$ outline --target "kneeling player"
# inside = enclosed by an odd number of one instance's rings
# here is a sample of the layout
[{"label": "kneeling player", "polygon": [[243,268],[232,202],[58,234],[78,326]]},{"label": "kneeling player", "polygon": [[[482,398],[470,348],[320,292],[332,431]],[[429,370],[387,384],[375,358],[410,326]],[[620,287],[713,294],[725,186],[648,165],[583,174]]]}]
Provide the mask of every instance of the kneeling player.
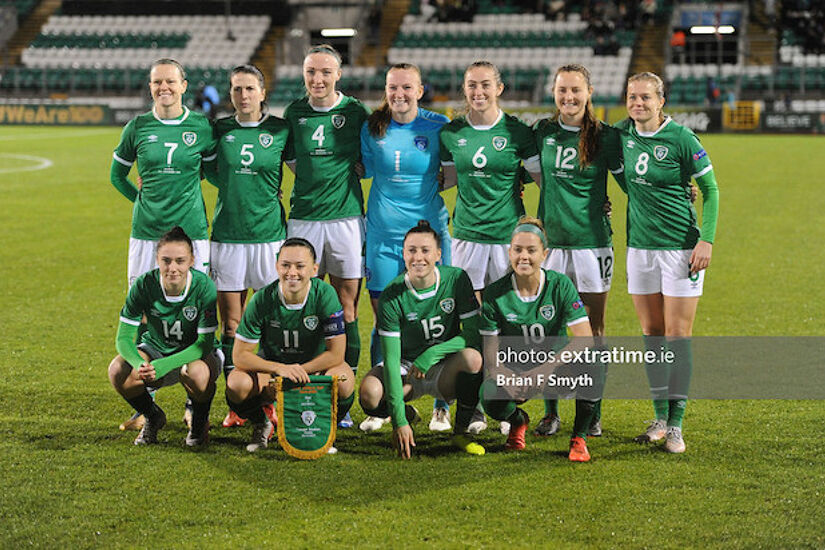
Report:
[{"label": "kneeling player", "polygon": [[379,301],[377,325],[384,357],[384,365],[374,367],[362,381],[359,394],[361,406],[368,415],[378,417],[392,416],[393,436],[399,455],[408,459],[415,444],[410,422],[416,414],[414,408],[403,403],[427,394],[449,402],[456,398],[458,403],[452,441],[458,447],[471,454],[484,455],[484,448],[471,440],[465,434],[478,401],[482,362],[480,353],[470,345],[478,345],[477,323],[479,310],[470,279],[462,269],[436,265],[441,257],[439,234],[424,219],[406,234],[403,243],[403,256],[407,271],[390,282],[382,293]]},{"label": "kneeling player", "polygon": [[282,244],[276,263],[279,279],[254,294],[245,311],[236,333],[233,354],[235,368],[227,379],[226,397],[230,408],[242,418],[249,418],[253,424],[253,436],[246,448],[250,453],[266,446],[275,428],[264,412],[263,406],[274,399],[274,395],[269,389],[269,381],[274,376],[281,376],[299,383],[308,383],[310,374],[346,377],[338,385],[338,421],[346,415],[354,400],[354,378],[344,359],[346,343],[342,306],[333,287],[317,278],[318,268],[314,247],[303,238],[289,238]]},{"label": "kneeling player", "polygon": [[[108,371],[111,384],[137,412],[144,415],[146,421],[134,444],[139,445],[157,443],[157,433],[166,423],[165,413],[154,403],[147,390],[181,382],[193,403],[193,419],[185,441],[187,446],[194,447],[207,443],[209,429],[208,416],[222,362],[218,353],[213,351],[214,333],[217,329],[215,285],[204,273],[192,269],[195,261],[192,242],[181,227],[175,227],[160,238],[157,247],[156,257],[159,267],[139,276],[131,287],[125,304],[121,312],[117,340],[118,355],[110,363]],[[145,315],[148,328],[137,341],[138,327]]]},{"label": "kneeling player", "polygon": [[[545,338],[566,336],[568,327],[574,337],[591,337],[592,333],[585,309],[571,280],[558,272],[542,269],[542,263],[548,254],[547,241],[541,222],[534,218],[522,218],[512,234],[509,256],[511,272],[489,286],[483,291],[482,314],[480,333],[483,338],[485,360],[495,360],[498,349],[498,336],[509,337],[524,336],[525,343],[541,341]],[[525,446],[525,434],[529,421],[528,415],[511,400],[492,400],[483,399],[482,403],[487,414],[498,421],[509,421],[511,426],[505,447],[509,450],[523,450]],[[586,443],[586,437],[598,400],[577,399],[573,433],[571,437],[569,457],[572,461],[587,462],[590,458]]]}]

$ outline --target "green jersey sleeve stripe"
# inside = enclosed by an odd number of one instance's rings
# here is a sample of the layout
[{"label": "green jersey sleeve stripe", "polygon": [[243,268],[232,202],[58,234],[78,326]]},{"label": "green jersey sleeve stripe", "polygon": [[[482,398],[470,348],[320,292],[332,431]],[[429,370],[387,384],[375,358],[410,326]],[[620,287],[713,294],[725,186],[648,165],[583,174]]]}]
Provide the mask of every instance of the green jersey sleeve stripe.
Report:
[{"label": "green jersey sleeve stripe", "polygon": [[217,157],[217,153],[214,153],[214,154],[207,156],[203,156],[202,159],[203,161],[208,162],[215,160]]},{"label": "green jersey sleeve stripe", "polygon": [[140,319],[135,320],[127,318],[123,316],[119,316],[119,320],[124,323],[133,326],[139,326],[141,322]]},{"label": "green jersey sleeve stripe", "polygon": [[481,330],[480,328],[479,333],[483,336],[495,336],[499,334],[499,330],[498,329],[490,331],[486,330]]},{"label": "green jersey sleeve stripe", "polygon": [[208,334],[216,332],[217,328],[218,328],[216,324],[215,326],[207,327],[200,327],[197,329],[197,333],[200,334]]},{"label": "green jersey sleeve stripe", "polygon": [[583,322],[589,322],[589,317],[585,316],[578,319],[573,320],[567,323],[567,327],[579,324]]},{"label": "green jersey sleeve stripe", "polygon": [[402,336],[401,335],[400,331],[390,331],[380,330],[379,328],[378,334],[379,332],[379,336],[396,338],[400,338]]},{"label": "green jersey sleeve stripe", "polygon": [[459,315],[460,320],[464,320],[479,314],[481,310],[478,308],[476,309],[471,311],[463,314]]},{"label": "green jersey sleeve stripe", "polygon": [[441,165],[444,166],[454,166],[456,162],[452,161],[441,161]]},{"label": "green jersey sleeve stripe", "polygon": [[614,170],[611,170],[609,171],[613,174],[619,174],[624,172],[624,166],[623,163],[620,167]]},{"label": "green jersey sleeve stripe", "polygon": [[122,158],[117,155],[117,153],[113,153],[113,159],[119,163],[125,166],[131,167],[134,163],[134,161],[129,161]]},{"label": "green jersey sleeve stripe", "polygon": [[258,344],[260,340],[260,339],[247,338],[241,335],[236,332],[235,337],[237,339],[250,344]]},{"label": "green jersey sleeve stripe", "polygon": [[708,166],[704,168],[704,169],[697,173],[692,175],[692,178],[696,179],[702,176],[707,173],[714,168],[713,167],[712,165],[708,165]]}]

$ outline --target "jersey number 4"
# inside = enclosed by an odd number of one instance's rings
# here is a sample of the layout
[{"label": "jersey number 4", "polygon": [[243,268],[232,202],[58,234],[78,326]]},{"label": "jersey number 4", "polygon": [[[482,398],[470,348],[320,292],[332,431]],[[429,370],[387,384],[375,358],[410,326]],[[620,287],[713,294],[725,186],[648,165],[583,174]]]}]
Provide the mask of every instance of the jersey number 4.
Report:
[{"label": "jersey number 4", "polygon": [[312,134],[311,139],[317,141],[317,148],[322,148],[325,139],[324,130],[324,124],[320,124]]}]

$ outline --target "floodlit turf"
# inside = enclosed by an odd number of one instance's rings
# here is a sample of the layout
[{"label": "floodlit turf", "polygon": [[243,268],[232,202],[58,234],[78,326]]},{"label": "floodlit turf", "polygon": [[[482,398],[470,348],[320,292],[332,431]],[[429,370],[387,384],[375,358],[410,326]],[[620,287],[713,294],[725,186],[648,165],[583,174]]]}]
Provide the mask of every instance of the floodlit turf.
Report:
[{"label": "floodlit turf", "polygon": [[[447,435],[428,434],[424,423],[418,427],[415,459],[405,464],[392,456],[388,426],[369,436],[352,429],[339,434],[339,454],[310,463],[293,460],[275,446],[251,456],[243,448],[250,429],[213,429],[209,447],[197,453],[184,448],[181,418],[184,393],[180,387],[161,390],[159,400],[170,418],[156,448],[135,448],[130,443],[136,434],[116,431],[130,411],[106,381],[106,366],[113,355],[118,313],[126,293],[126,254],[132,206],[108,183],[109,164],[120,129],[0,127],[0,470],[0,547],[281,547],[362,546],[529,547],[820,547],[824,546],[825,446],[822,436],[822,401],[691,401],[685,421],[686,454],[677,457],[631,441],[653,414],[647,401],[612,401],[604,403],[604,437],[590,439],[591,463],[573,465],[566,460],[567,436],[572,425],[572,403],[562,403],[562,433],[542,441],[529,435],[524,453],[503,452],[504,439],[493,427],[479,438],[488,450],[486,457],[465,456],[451,449]],[[720,182],[721,204],[717,242],[695,325],[696,335],[823,335],[825,262],[820,251],[825,233],[825,201],[822,190],[824,138],[726,135],[703,137]],[[624,279],[624,199],[612,182],[617,265],[606,323],[608,335],[634,335],[639,332]],[[361,300],[362,349],[367,350],[371,318],[368,300]],[[211,420],[217,427],[226,409],[221,378]],[[527,406],[535,423],[542,415],[540,402]],[[19,171],[43,162],[45,158],[54,165],[39,171]],[[431,399],[416,403],[427,421]],[[528,188],[528,211],[534,212],[536,192]],[[210,214],[216,193],[205,183]],[[352,412],[357,424],[364,417],[357,404]],[[364,351],[361,374],[369,361]]]}]

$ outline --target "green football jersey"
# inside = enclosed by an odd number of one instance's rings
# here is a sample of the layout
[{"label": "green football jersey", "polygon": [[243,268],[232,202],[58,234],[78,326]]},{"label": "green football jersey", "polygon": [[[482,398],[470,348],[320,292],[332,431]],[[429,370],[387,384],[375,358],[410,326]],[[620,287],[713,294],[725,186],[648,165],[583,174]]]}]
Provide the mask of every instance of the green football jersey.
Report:
[{"label": "green football jersey", "polygon": [[519,172],[521,161],[538,155],[531,129],[515,117],[502,112],[497,122],[490,127],[477,128],[472,126],[465,117],[460,117],[445,125],[440,134],[441,158],[443,164],[454,163],[457,173],[457,197],[453,220],[453,237],[474,242],[506,244],[510,242],[512,232],[518,220],[525,212],[521,196]]},{"label": "green football jersey", "polygon": [[215,154],[212,129],[207,118],[184,107],[183,116],[172,120],[158,119],[153,111],[136,116],[125,127],[113,156],[116,161],[126,166],[132,166],[136,160],[142,184],[133,208],[132,231],[131,236],[138,239],[157,240],[167,231],[176,225],[180,225],[191,239],[207,239],[207,217],[201,189],[201,159],[208,159]]},{"label": "green football jersey", "polygon": [[140,338],[140,343],[146,343],[165,356],[178,352],[192,345],[200,334],[214,333],[217,329],[216,304],[217,295],[215,285],[209,277],[200,271],[190,269],[186,288],[181,296],[167,296],[162,286],[160,272],[157,268],[139,276],[130,288],[125,304],[120,313],[120,321],[135,326],[139,326],[144,315],[146,317],[147,329]]},{"label": "green football jersey", "polygon": [[250,123],[239,123],[234,116],[218,120],[215,125],[216,159],[205,164],[207,176],[219,187],[212,232],[212,241],[228,243],[267,243],[285,239],[286,233],[284,209],[278,195],[281,187],[283,155],[288,146],[289,128],[285,120],[267,114],[261,121]]},{"label": "green football jersey", "polygon": [[472,284],[467,274],[460,268],[448,266],[436,266],[436,287],[424,292],[419,292],[412,285],[406,273],[400,275],[391,281],[380,296],[378,311],[377,328],[380,336],[401,337],[401,355],[402,359],[412,362],[429,347],[451,339],[461,334],[461,321],[479,313],[479,307],[474,294]]},{"label": "green football jersey", "polygon": [[607,172],[622,172],[622,158],[617,129],[603,123],[596,156],[586,168],[581,166],[578,149],[580,136],[579,129],[545,118],[536,124],[534,133],[541,160],[542,183],[537,216],[544,222],[549,246],[555,248],[599,248],[612,246],[610,221],[603,209],[607,199]]},{"label": "green football jersey", "polygon": [[668,117],[656,132],[649,133],[639,133],[631,119],[623,121],[619,124],[624,161],[624,171],[628,194],[627,233],[628,246],[644,249],[692,249],[697,243],[699,236],[696,211],[690,200],[690,178],[697,178],[712,170],[710,159],[692,130],[678,124]]},{"label": "green football jersey", "polygon": [[311,106],[307,97],[292,102],[285,110],[284,117],[288,122],[292,137],[292,144],[284,160],[296,162],[296,178],[291,198],[290,218],[301,220],[331,220],[364,215],[363,195],[359,177],[353,168],[360,159],[360,130],[370,111],[358,100],[341,94],[339,100],[333,107],[322,110]]},{"label": "green football jersey", "polygon": [[235,337],[247,343],[259,344],[264,359],[287,364],[306,363],[326,351],[325,339],[345,334],[342,306],[333,287],[317,278],[312,278],[310,288],[304,302],[300,304],[286,304],[277,280],[255,293],[246,308]]},{"label": "green football jersey", "polygon": [[482,293],[482,317],[479,331],[482,336],[498,335],[505,336],[523,336],[526,342],[540,343],[546,337],[566,336],[568,326],[587,318],[586,310],[571,280],[563,274],[549,270],[542,270],[542,280],[537,296],[530,298],[521,297],[516,290],[515,275],[511,273],[488,286]]}]

